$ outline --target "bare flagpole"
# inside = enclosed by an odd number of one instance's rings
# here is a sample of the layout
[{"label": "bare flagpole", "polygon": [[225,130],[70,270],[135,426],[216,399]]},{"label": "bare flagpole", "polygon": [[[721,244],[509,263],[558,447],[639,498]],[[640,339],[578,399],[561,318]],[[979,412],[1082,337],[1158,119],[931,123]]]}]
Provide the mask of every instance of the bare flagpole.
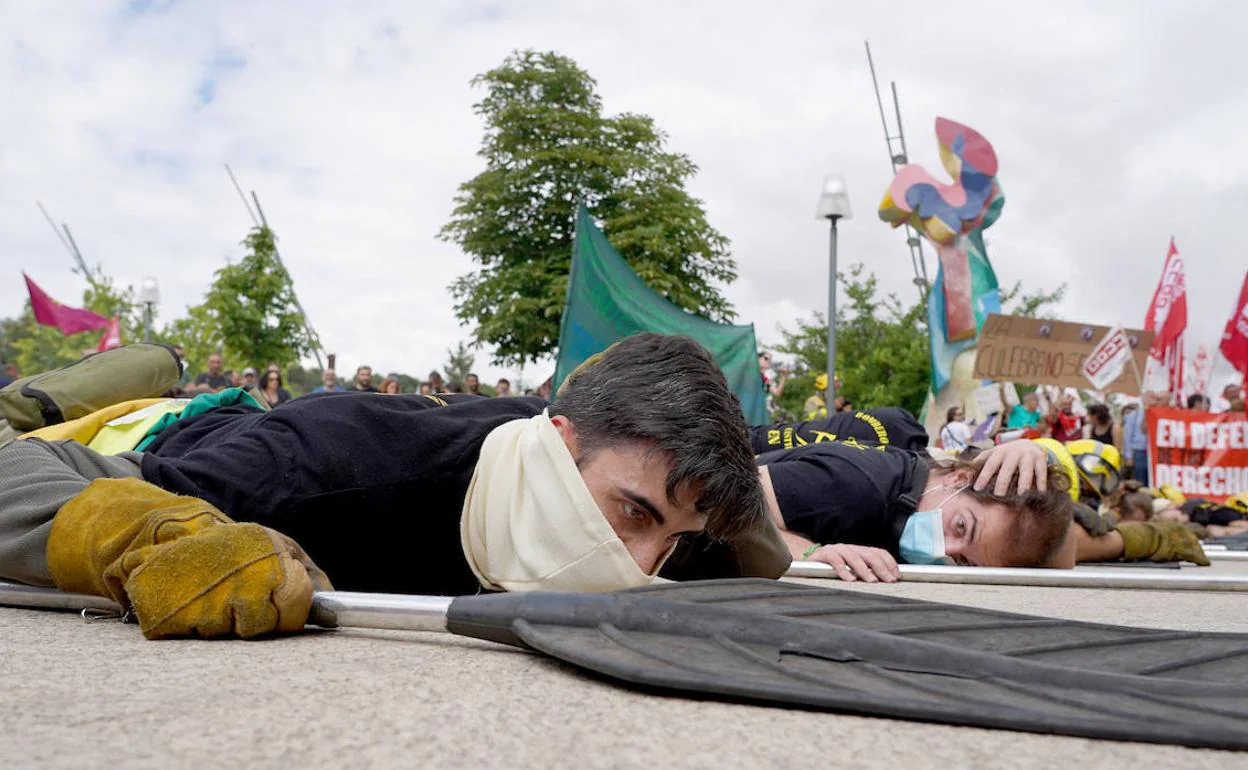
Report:
[{"label": "bare flagpole", "polygon": [[[227,162],[224,166],[232,184],[255,226],[262,226],[272,231],[266,219],[257,195],[253,190],[250,201],[240,186],[230,166]],[[313,353],[319,369],[323,371],[325,367],[321,355],[321,342],[296,294],[294,294],[294,304],[303,317],[305,328],[313,342]],[[274,235],[274,254],[279,264],[285,269],[285,265],[276,242],[276,235]],[[255,208],[251,207],[254,200]]]}]

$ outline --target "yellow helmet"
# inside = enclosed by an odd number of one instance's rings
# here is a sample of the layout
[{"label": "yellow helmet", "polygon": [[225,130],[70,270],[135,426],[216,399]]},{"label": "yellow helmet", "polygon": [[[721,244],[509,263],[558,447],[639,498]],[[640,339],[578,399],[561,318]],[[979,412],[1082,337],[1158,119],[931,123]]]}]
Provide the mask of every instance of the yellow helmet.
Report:
[{"label": "yellow helmet", "polygon": [[1093,492],[1099,497],[1107,496],[1116,490],[1121,480],[1120,470],[1121,460],[1119,451],[1112,445],[1089,439],[1083,439],[1065,443],[1066,448],[1073,458],[1079,478]]},{"label": "yellow helmet", "polygon": [[828,377],[826,373],[820,373],[815,379],[815,389],[818,391],[825,391],[828,386]]},{"label": "yellow helmet", "polygon": [[1241,512],[1248,515],[1248,492],[1242,492],[1229,496],[1223,504]]},{"label": "yellow helmet", "polygon": [[1050,438],[1034,439],[1034,442],[1044,448],[1049,457],[1049,465],[1057,464],[1063,469],[1069,478],[1069,493],[1074,501],[1079,502],[1079,478],[1074,459],[1066,447],[1062,443]]},{"label": "yellow helmet", "polygon": [[1176,505],[1181,505],[1186,502],[1186,498],[1184,494],[1175,487],[1169,484],[1165,484],[1155,490],[1156,495],[1160,498],[1166,499],[1172,502]]}]

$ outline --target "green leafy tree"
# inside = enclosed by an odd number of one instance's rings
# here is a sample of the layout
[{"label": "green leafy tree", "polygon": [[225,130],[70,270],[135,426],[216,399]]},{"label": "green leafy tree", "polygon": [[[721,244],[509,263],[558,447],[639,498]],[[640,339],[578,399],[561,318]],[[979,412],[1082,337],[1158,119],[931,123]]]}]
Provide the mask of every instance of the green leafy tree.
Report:
[{"label": "green leafy tree", "polygon": [[223,369],[240,370],[246,366],[239,361],[227,359],[222,348],[222,336],[215,317],[203,304],[188,307],[186,316],[176,319],[163,327],[158,337],[159,341],[183,346],[189,375],[195,375],[204,370],[208,356],[212,353],[223,353]]},{"label": "green leafy tree", "polygon": [[634,114],[604,115],[594,80],[572,60],[557,53],[515,52],[498,67],[474,78],[472,84],[486,91],[474,110],[485,121],[485,134],[479,153],[487,168],[460,187],[451,219],[440,232],[441,239],[458,243],[479,267],[450,286],[458,319],[474,327],[474,341],[494,347],[494,362],[523,365],[555,350],[571,257],[574,207],[582,201],[603,227],[615,247],[646,282],[680,307],[717,321],[731,320],[736,313],[717,287],[737,277],[727,238],[709,225],[701,202],[688,194],[684,185],[698,170],[687,156],[667,150],[667,137],[648,116]]},{"label": "green leafy tree", "polygon": [[[901,406],[918,415],[924,404],[930,383],[929,344],[925,302],[918,300],[908,306],[895,294],[880,296],[877,279],[859,264],[838,275],[838,286],[846,301],[838,301],[837,342],[837,373],[843,384],[839,392],[857,407]],[[799,319],[792,328],[781,328],[782,343],[775,348],[796,358],[796,365],[778,404],[789,418],[801,418],[803,404],[814,392],[814,377],[827,369],[827,330],[826,317],[816,311],[811,320]],[[1047,317],[1064,294],[1065,285],[1053,291],[1024,292],[1019,282],[1003,294],[1003,305],[1014,314]]]},{"label": "green leafy tree", "polygon": [[323,384],[322,371],[314,368],[305,368],[297,364],[283,370],[282,375],[285,387],[295,396],[305,395]]},{"label": "green leafy tree", "polygon": [[228,367],[252,366],[261,371],[271,361],[285,369],[313,350],[315,343],[297,306],[292,279],[275,255],[273,231],[261,226],[253,229],[242,243],[249,251],[238,264],[231,264],[219,269],[202,305],[189,309],[187,322],[181,330],[188,336],[183,345],[210,346],[213,336],[218,339]]},{"label": "green leafy tree", "polygon": [[465,383],[466,376],[472,371],[475,363],[474,345],[462,341],[453,349],[447,348],[448,360],[444,367],[444,373],[447,383],[455,382],[461,385]]},{"label": "green leafy tree", "polygon": [[1024,292],[1020,281],[1016,281],[1010,289],[1001,290],[1001,302],[1003,310],[1007,313],[1013,315],[1058,320],[1055,312],[1052,307],[1063,299],[1067,290],[1067,284],[1063,283],[1052,291],[1038,290],[1034,292]]}]

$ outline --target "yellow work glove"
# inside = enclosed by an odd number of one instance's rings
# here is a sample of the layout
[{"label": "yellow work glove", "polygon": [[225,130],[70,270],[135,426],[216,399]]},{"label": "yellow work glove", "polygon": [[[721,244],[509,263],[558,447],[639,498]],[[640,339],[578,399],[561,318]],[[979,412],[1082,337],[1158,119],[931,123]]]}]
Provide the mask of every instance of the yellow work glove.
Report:
[{"label": "yellow work glove", "polygon": [[145,636],[152,639],[181,636],[213,637],[234,634],[244,638],[277,631],[285,632],[301,630],[309,612],[313,590],[329,590],[329,581],[293,540],[257,524],[235,523],[207,502],[170,493],[136,479],[99,479],[61,507],[53,521],[47,548],[48,569],[61,590],[108,596],[135,613]]},{"label": "yellow work glove", "polygon": [[1186,561],[1207,567],[1210,563],[1197,537],[1183,525],[1175,522],[1131,522],[1118,524],[1114,529],[1123,537],[1124,547],[1122,559],[1126,561],[1138,561],[1149,560],[1159,562]]}]

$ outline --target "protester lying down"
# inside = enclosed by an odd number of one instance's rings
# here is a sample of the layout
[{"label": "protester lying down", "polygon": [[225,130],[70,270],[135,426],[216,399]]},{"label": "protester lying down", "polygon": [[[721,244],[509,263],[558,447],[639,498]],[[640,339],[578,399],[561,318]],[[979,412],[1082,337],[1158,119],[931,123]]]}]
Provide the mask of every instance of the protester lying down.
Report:
[{"label": "protester lying down", "polygon": [[[787,549],[769,518],[740,407],[708,353],[689,338],[641,334],[614,345],[593,366],[573,374],[555,405],[538,399],[325,394],[296,399],[265,413],[233,405],[177,421],[143,451],[104,456],[72,441],[17,440],[0,449],[0,578],[111,597],[133,611],[147,637],[254,635],[302,628],[314,589],[457,595],[489,590],[616,590],[650,583],[683,536],[703,532],[729,546],[734,558],[731,574],[777,577],[789,566]],[[696,553],[681,560],[685,576],[701,577]]]},{"label": "protester lying down", "polygon": [[[891,582],[899,579],[898,561],[913,564],[951,564],[977,566],[1071,568],[1077,561],[1142,560],[1208,562],[1194,536],[1180,526],[1163,522],[1120,523],[1101,521],[1092,510],[1075,502],[1071,479],[1076,477],[1039,442],[1017,441],[997,446],[967,462],[938,452],[904,450],[898,444],[914,446],[917,423],[903,410],[877,411],[838,425],[841,438],[764,453],[757,457],[771,516],[782,531],[793,558],[828,562],[842,579]],[[808,437],[828,428],[802,423],[802,429]],[[891,438],[886,444],[875,442],[880,435]],[[782,435],[789,426],[776,426]]]}]

